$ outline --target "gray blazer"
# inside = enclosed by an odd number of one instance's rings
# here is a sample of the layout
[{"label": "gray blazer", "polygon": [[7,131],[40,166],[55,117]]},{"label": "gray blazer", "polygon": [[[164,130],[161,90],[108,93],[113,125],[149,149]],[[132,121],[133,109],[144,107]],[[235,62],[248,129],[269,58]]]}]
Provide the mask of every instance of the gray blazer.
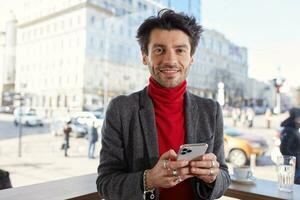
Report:
[{"label": "gray blazer", "polygon": [[[152,101],[148,94],[148,87],[143,90],[132,94],[128,96],[120,96],[112,100],[108,107],[102,130],[102,147],[100,153],[100,163],[98,169],[97,189],[102,198],[109,200],[139,200],[143,199],[143,170],[154,167],[159,158],[154,109]],[[224,155],[223,132],[223,121],[221,109],[219,104],[212,100],[199,97],[188,92],[185,93],[185,110],[187,143],[198,143],[205,142],[209,146],[207,152],[213,152],[217,157],[217,159],[220,164],[220,172],[213,186],[209,185],[197,178],[191,178],[190,181],[193,187],[197,200],[202,199],[211,199],[220,198],[231,183]],[[155,195],[158,196],[158,190]]]}]

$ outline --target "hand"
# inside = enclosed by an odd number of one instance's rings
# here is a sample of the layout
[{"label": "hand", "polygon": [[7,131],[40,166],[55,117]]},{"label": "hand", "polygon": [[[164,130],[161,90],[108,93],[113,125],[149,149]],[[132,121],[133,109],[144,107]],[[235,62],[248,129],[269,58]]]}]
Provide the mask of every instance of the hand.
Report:
[{"label": "hand", "polygon": [[148,171],[147,176],[147,187],[151,189],[152,188],[169,188],[174,186],[188,178],[192,177],[193,176],[189,174],[189,162],[187,161],[176,161],[177,155],[174,150],[169,150],[162,155],[157,163],[153,168]]},{"label": "hand", "polygon": [[216,157],[213,153],[207,153],[209,154],[205,154],[199,159],[201,160],[191,161],[190,164],[190,170],[193,175],[201,179],[205,182],[207,183],[211,183],[215,181],[216,178],[219,173],[219,164]]}]

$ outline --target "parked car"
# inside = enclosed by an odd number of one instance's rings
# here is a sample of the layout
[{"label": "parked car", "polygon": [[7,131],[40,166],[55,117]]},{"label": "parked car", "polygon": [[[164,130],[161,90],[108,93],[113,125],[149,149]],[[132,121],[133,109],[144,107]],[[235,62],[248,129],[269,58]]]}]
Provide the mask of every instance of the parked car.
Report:
[{"label": "parked car", "polygon": [[3,113],[12,114],[14,109],[13,106],[0,106],[0,113]]},{"label": "parked car", "polygon": [[28,126],[42,126],[44,125],[43,118],[37,115],[35,111],[35,110],[26,107],[22,107],[22,109],[19,107],[14,110],[14,123],[16,126],[20,124]]},{"label": "parked car", "polygon": [[93,121],[97,127],[100,128],[102,127],[103,121],[103,116],[101,112],[88,112],[84,111],[86,112],[79,112],[72,115],[71,119],[74,120],[80,124],[90,126],[93,124]]},{"label": "parked car", "polygon": [[66,123],[66,122],[71,120],[71,124],[70,125],[72,129],[71,133],[70,134],[71,137],[77,137],[75,138],[84,137],[87,133],[87,128],[86,126],[79,123],[74,119],[70,119],[69,117],[55,117],[51,123],[50,127],[51,131],[54,136],[62,136],[63,134],[63,128]]},{"label": "parked car", "polygon": [[258,158],[264,155],[268,149],[268,146],[266,140],[260,136],[248,133],[241,132],[233,128],[225,126],[224,131],[224,138],[225,156],[228,161],[233,164],[239,166],[245,165],[250,159],[250,154],[255,154],[257,159]]},{"label": "parked car", "polygon": [[51,124],[51,132],[55,135],[63,135],[63,128],[66,122],[71,120],[71,124],[70,125],[72,129],[70,135],[74,137],[86,137],[88,132],[89,127],[93,125],[93,121],[98,128],[98,130],[99,134],[103,123],[103,116],[102,112],[89,112],[85,111],[83,112],[78,112],[71,115],[71,117],[66,117],[68,116],[62,117],[55,117]]}]

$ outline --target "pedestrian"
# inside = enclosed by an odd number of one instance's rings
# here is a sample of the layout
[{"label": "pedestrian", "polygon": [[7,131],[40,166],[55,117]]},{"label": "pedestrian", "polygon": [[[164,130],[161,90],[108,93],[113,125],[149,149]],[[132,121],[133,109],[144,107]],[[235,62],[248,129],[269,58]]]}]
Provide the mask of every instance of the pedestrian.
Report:
[{"label": "pedestrian", "polygon": [[94,158],[95,145],[98,140],[98,133],[97,128],[94,121],[93,120],[92,125],[89,129],[88,134],[89,145],[88,150],[88,156],[90,159],[94,159],[95,157]]},{"label": "pedestrian", "polygon": [[289,117],[281,123],[281,127],[283,127],[280,138],[281,138],[280,150],[283,155],[288,155],[297,157],[296,158],[296,163],[295,178],[294,180],[295,184],[300,184],[300,131],[299,133],[300,127],[300,108],[293,108],[289,110]]},{"label": "pedestrian", "polygon": [[0,169],[0,190],[5,189],[12,188],[11,181],[10,182],[9,172]]},{"label": "pedestrian", "polygon": [[238,108],[233,108],[232,112],[233,126],[236,127],[237,125],[237,123],[240,117],[240,109]]},{"label": "pedestrian", "polygon": [[265,117],[268,130],[269,129],[271,128],[272,114],[272,112],[270,108],[267,108],[265,113]]},{"label": "pedestrian", "polygon": [[248,107],[246,110],[246,117],[248,125],[248,128],[252,128],[254,126],[253,122],[254,124],[255,113],[254,109],[252,107]]},{"label": "pedestrian", "polygon": [[70,125],[71,125],[71,121],[72,120],[68,121],[65,125],[63,129],[64,137],[64,143],[62,144],[62,148],[64,151],[64,156],[67,157],[68,155],[67,150],[68,152],[68,148],[70,148],[69,141],[70,135],[70,131],[71,133],[72,129]]},{"label": "pedestrian", "polygon": [[[137,38],[141,48],[142,58],[143,63],[148,66],[150,72],[149,85],[142,90],[127,96],[123,95],[115,98],[109,103],[101,133],[102,137],[102,147],[100,153],[100,163],[98,168],[97,189],[102,198],[109,200],[125,200],[158,199],[163,200],[170,199],[174,200],[183,199],[187,200],[214,199],[221,197],[229,186],[231,182],[224,154],[223,123],[222,111],[219,103],[213,100],[199,97],[187,91],[187,75],[192,64],[202,28],[193,17],[167,9],[159,10],[158,16],[153,16],[145,20],[139,27],[137,31]],[[192,161],[182,160],[177,160],[177,153],[180,146],[185,143],[208,143],[208,148],[205,154]]]},{"label": "pedestrian", "polygon": [[247,114],[246,110],[247,112],[247,107],[243,107],[241,110],[240,119],[242,126],[245,127],[247,126]]}]

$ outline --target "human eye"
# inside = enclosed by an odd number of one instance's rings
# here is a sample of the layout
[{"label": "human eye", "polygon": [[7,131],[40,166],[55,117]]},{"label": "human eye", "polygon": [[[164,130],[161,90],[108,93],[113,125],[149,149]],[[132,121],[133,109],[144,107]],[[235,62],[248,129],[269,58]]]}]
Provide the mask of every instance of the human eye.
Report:
[{"label": "human eye", "polygon": [[176,51],[178,54],[183,54],[187,51],[183,48],[177,48]]},{"label": "human eye", "polygon": [[163,48],[161,47],[157,47],[155,48],[154,49],[154,53],[158,55],[163,53]]}]

